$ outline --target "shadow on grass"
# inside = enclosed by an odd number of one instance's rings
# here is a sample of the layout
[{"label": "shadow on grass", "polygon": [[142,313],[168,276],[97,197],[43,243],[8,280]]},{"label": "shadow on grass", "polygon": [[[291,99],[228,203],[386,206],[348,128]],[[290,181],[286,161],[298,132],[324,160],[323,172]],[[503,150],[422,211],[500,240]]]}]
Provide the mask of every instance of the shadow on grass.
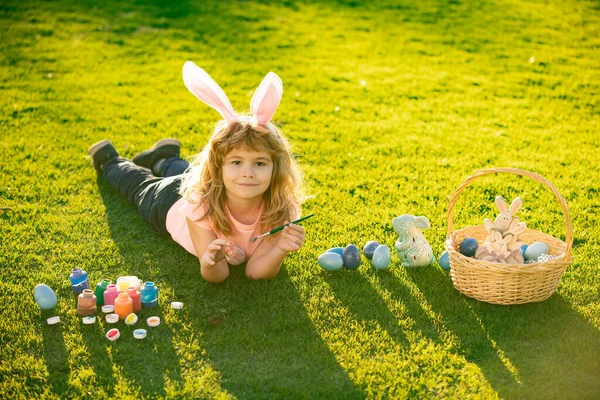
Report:
[{"label": "shadow on grass", "polygon": [[552,398],[562,394],[579,398],[596,397],[600,392],[600,357],[600,332],[576,312],[562,296],[555,294],[545,302],[511,306],[493,305],[467,298],[454,289],[448,274],[436,267],[430,267],[426,270],[407,270],[408,278],[416,285],[435,312],[442,316],[445,327],[460,339],[461,347],[460,351],[468,360],[477,364],[494,390],[502,397],[513,398]]},{"label": "shadow on grass", "polygon": [[[112,238],[117,245],[126,265],[136,265],[137,270],[129,272],[141,278],[152,278],[160,288],[161,284],[175,288],[174,297],[185,304],[185,312],[176,315],[188,317],[170,326],[161,323],[163,333],[150,340],[151,330],[145,344],[131,348],[123,346],[122,339],[114,343],[113,362],[121,366],[125,376],[131,378],[145,395],[165,394],[162,371],[174,371],[176,380],[181,381],[181,361],[173,344],[171,330],[193,330],[184,334],[199,340],[200,347],[207,350],[199,352],[198,357],[215,368],[220,376],[220,387],[234,396],[242,398],[260,398],[276,396],[310,398],[336,397],[343,393],[345,398],[358,398],[362,396],[314,328],[297,292],[284,267],[274,281],[250,281],[245,276],[243,267],[233,268],[227,282],[216,285],[205,283],[200,276],[198,261],[169,239],[154,234],[150,226],[140,218],[135,209],[125,204],[108,184],[99,178],[98,187],[106,207]],[[185,370],[186,377],[203,372]],[[184,387],[193,392],[195,388]],[[158,345],[159,351],[152,351]],[[103,365],[96,365],[100,371]]]},{"label": "shadow on grass", "polygon": [[[174,382],[182,382],[181,369],[178,355],[172,344],[173,333],[167,325],[163,324],[155,328],[148,327],[145,322],[149,316],[158,316],[163,320],[160,307],[143,309],[137,313],[139,320],[134,326],[127,326],[121,321],[114,325],[104,323],[103,328],[97,327],[97,331],[91,332],[82,328],[82,333],[90,354],[93,367],[98,376],[105,376],[97,380],[112,393],[113,379],[112,364],[118,365],[124,377],[136,384],[144,397],[165,396],[164,386],[166,378]],[[161,272],[152,269],[154,265],[145,261],[153,247],[151,243],[161,239],[139,216],[134,207],[129,207],[101,177],[97,179],[99,190],[106,207],[111,233],[124,260],[124,265],[129,268],[121,275],[135,275],[145,280],[160,280],[156,274]],[[120,330],[120,340],[111,343],[104,338],[104,334],[113,327]],[[133,338],[133,330],[139,328],[147,329],[148,335],[146,339],[140,340]],[[155,259],[162,260],[169,260],[168,254],[162,254]],[[147,241],[135,237],[139,234],[147,237]],[[103,338],[99,342],[98,337]]]},{"label": "shadow on grass", "polygon": [[98,314],[96,323],[92,325],[88,325],[80,324],[81,328],[81,333],[85,347],[89,356],[91,366],[93,369],[97,384],[110,396],[114,396],[114,381],[112,367],[112,363],[107,348],[109,342],[105,338],[105,334],[108,329],[105,329],[106,323],[103,327],[98,320],[102,317]]},{"label": "shadow on grass", "polygon": [[390,311],[388,307],[380,296],[375,293],[371,284],[362,274],[342,271],[338,274],[327,274],[323,278],[334,292],[336,297],[354,316],[357,321],[370,322],[375,322],[381,326],[397,344],[404,348],[409,348],[410,344],[405,334],[399,325],[397,319]]},{"label": "shadow on grass", "polygon": [[43,346],[44,358],[49,376],[48,380],[50,384],[52,392],[59,397],[64,397],[67,391],[70,369],[66,347],[63,336],[61,324],[64,322],[51,326],[47,325],[46,319],[53,315],[47,312],[41,312],[41,329],[43,340]]}]

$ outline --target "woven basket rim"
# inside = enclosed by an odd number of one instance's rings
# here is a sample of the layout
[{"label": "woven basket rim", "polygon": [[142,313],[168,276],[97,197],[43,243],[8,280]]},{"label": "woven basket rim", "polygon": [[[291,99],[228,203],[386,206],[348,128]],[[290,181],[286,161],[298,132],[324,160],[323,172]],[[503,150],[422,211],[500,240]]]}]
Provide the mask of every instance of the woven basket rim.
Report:
[{"label": "woven basket rim", "polygon": [[[452,244],[452,239],[459,234],[472,228],[486,228],[482,225],[474,225],[455,231],[445,243],[445,248],[449,254],[456,254],[458,258],[467,262],[480,266],[492,266],[507,272],[520,272],[524,273],[531,272],[536,272],[548,270],[556,270],[555,266],[559,268],[570,265],[573,257],[569,254],[568,259],[566,251],[556,255],[552,259],[542,262],[515,264],[510,264],[481,260],[466,256],[459,252]],[[552,238],[559,242],[566,250],[566,242],[540,231],[527,229],[526,232],[537,232]],[[452,263],[451,258],[449,263]]]}]

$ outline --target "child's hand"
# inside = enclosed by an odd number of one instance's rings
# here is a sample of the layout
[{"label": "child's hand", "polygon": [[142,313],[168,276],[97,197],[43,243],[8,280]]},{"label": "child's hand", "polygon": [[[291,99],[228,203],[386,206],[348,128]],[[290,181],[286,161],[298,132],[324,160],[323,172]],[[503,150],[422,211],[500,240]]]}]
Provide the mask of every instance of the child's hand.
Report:
[{"label": "child's hand", "polygon": [[282,251],[289,252],[298,251],[303,244],[305,236],[305,230],[301,225],[290,224],[282,230],[277,245]]},{"label": "child's hand", "polygon": [[235,245],[231,241],[223,239],[215,239],[207,248],[206,252],[204,254],[203,258],[207,265],[213,266],[224,259],[225,259],[226,255],[232,257],[236,255]]}]

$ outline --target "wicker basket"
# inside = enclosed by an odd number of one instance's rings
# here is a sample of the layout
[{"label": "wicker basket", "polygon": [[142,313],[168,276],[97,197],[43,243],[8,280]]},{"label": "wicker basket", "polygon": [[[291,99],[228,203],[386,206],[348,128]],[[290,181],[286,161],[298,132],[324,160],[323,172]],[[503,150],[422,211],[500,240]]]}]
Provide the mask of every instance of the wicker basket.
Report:
[{"label": "wicker basket", "polygon": [[[446,246],[449,256],[452,280],[456,289],[467,296],[488,303],[509,305],[544,301],[554,293],[563,273],[571,262],[572,236],[572,227],[566,202],[555,187],[541,176],[528,171],[511,168],[495,168],[476,171],[463,182],[451,196],[448,212],[448,232]],[[453,213],[455,204],[461,192],[472,182],[483,176],[497,173],[506,173],[525,176],[543,184],[550,189],[558,201],[565,217],[566,229],[566,243],[556,238],[538,231],[528,229],[518,236],[525,245],[538,241],[546,242],[550,254],[557,257],[547,261],[530,264],[510,265],[479,260],[465,256],[458,252],[459,245],[465,237],[474,237],[480,245],[487,237],[487,231],[483,225],[467,227],[454,232]]]}]

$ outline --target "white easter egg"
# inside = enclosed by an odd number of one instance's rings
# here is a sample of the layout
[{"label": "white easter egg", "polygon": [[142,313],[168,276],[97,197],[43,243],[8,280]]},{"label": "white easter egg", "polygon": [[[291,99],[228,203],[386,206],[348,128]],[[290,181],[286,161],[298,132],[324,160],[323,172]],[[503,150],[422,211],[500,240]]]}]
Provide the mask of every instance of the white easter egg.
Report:
[{"label": "white easter egg", "polygon": [[543,254],[549,254],[548,247],[545,242],[535,242],[529,245],[525,251],[524,257],[526,261],[532,260],[537,263],[538,258]]},{"label": "white easter egg", "polygon": [[34,290],[34,298],[36,302],[42,310],[50,310],[56,305],[57,301],[57,295],[53,292],[51,288],[44,284],[38,284]]},{"label": "white easter egg", "polygon": [[379,245],[375,250],[373,254],[372,261],[373,266],[378,270],[382,270],[386,269],[389,265],[391,260],[391,252],[389,247],[385,245]]}]

